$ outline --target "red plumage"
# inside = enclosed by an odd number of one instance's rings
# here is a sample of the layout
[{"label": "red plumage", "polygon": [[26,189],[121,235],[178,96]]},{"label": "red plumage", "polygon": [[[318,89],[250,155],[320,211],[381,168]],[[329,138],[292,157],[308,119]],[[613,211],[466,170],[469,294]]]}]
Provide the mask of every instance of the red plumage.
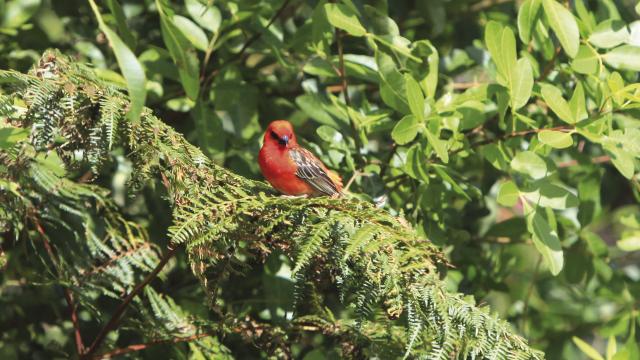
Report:
[{"label": "red plumage", "polygon": [[264,135],[264,142],[259,154],[259,163],[262,173],[267,181],[276,189],[286,195],[305,195],[314,196],[325,195],[336,197],[341,195],[342,182],[339,176],[326,168],[324,164],[309,151],[298,145],[292,125],[287,120],[277,120],[270,123]]}]

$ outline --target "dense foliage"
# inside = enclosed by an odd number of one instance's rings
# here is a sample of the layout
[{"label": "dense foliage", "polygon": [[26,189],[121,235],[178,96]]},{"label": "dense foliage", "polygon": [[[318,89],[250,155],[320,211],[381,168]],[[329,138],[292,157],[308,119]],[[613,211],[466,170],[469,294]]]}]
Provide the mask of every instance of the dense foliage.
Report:
[{"label": "dense foliage", "polygon": [[[243,358],[412,357],[439,358],[554,358],[635,359],[640,357],[636,343],[640,237],[640,110],[640,7],[630,2],[609,0],[560,2],[554,0],[498,1],[336,1],[82,1],[0,0],[0,101],[0,357],[100,357]],[[256,160],[263,129],[270,120],[290,118],[304,144],[342,175],[349,192],[345,199],[283,199],[261,181]]]}]

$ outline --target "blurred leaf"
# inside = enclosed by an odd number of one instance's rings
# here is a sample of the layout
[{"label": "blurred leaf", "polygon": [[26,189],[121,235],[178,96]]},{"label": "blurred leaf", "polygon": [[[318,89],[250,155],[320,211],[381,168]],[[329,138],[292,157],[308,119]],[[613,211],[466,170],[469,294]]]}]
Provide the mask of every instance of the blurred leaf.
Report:
[{"label": "blurred leaf", "polygon": [[448,152],[446,146],[446,142],[440,139],[427,128],[425,134],[427,138],[429,143],[434,149],[437,155],[444,163],[448,163],[449,159]]},{"label": "blurred leaf", "polygon": [[159,10],[162,36],[165,44],[174,62],[178,69],[179,76],[184,89],[188,97],[193,100],[197,99],[199,92],[199,62],[195,50],[190,46],[189,42],[184,36],[182,32],[175,24],[173,18],[173,12],[163,0],[156,0],[156,4]]},{"label": "blurred leaf", "polygon": [[538,19],[539,12],[541,4],[541,0],[527,0],[523,2],[518,12],[517,20],[520,39],[526,44],[531,41],[531,34],[533,30],[534,26]]},{"label": "blurred leaf", "polygon": [[544,10],[550,25],[568,56],[572,58],[576,56],[579,48],[579,29],[573,14],[566,8],[555,0],[542,0]]},{"label": "blurred leaf", "polygon": [[520,194],[519,190],[516,185],[513,181],[508,181],[501,184],[499,190],[497,197],[497,202],[502,205],[507,207],[511,207],[515,206],[518,201]]},{"label": "blurred leaf", "polygon": [[190,16],[199,26],[212,32],[217,33],[220,27],[222,20],[221,14],[217,7],[212,5],[205,5],[196,0],[185,0],[187,10]]},{"label": "blurred leaf", "polygon": [[541,142],[554,148],[561,149],[573,146],[573,140],[571,134],[566,132],[549,130],[544,130],[538,133],[538,138]]},{"label": "blurred leaf", "polygon": [[616,69],[621,70],[625,70],[640,71],[640,46],[624,45],[613,49],[603,55],[604,62]]},{"label": "blurred leaf", "polygon": [[224,163],[225,153],[225,143],[226,135],[223,129],[221,121],[211,108],[201,101],[198,101],[192,111],[192,116],[194,119],[197,137],[198,141],[198,145],[209,158],[220,164]]},{"label": "blurred leaf", "polygon": [[555,86],[543,83],[544,84],[540,84],[541,90],[541,94],[544,100],[551,109],[558,117],[561,120],[569,124],[574,124],[575,120],[572,113],[569,105],[562,95],[562,91]]},{"label": "blurred leaf", "polygon": [[604,358],[590,345],[579,338],[574,336],[572,338],[573,341],[580,350],[586,355],[590,358],[594,360],[604,360]]},{"label": "blurred leaf", "polygon": [[410,74],[404,74],[404,76],[406,87],[406,95],[409,107],[416,120],[420,122],[424,120],[425,114],[425,100],[421,89],[418,83],[413,78]]},{"label": "blurred leaf", "polygon": [[27,138],[29,134],[29,130],[23,128],[7,127],[0,127],[0,149],[8,150],[14,146],[18,142]]},{"label": "blurred leaf", "polygon": [[527,216],[527,227],[532,235],[532,239],[535,246],[541,254],[544,261],[553,275],[559,274],[563,267],[563,254],[556,231],[552,230],[547,221],[539,212],[538,208],[531,210]]},{"label": "blurred leaf", "polygon": [[13,28],[17,28],[29,21],[38,10],[41,4],[41,0],[13,0],[6,3],[4,10],[4,14],[0,14],[1,18],[0,27]]},{"label": "blurred leaf", "polygon": [[544,160],[538,155],[531,151],[524,151],[516,154],[516,155],[511,162],[511,167],[516,171],[527,175],[534,179],[540,179],[545,177],[548,175],[548,171],[547,166]]},{"label": "blurred leaf", "polygon": [[572,117],[574,122],[579,122],[583,120],[587,119],[588,115],[586,106],[586,102],[584,90],[582,82],[578,81],[575,88],[571,98],[569,102],[569,106],[572,113]]},{"label": "blurred leaf", "polygon": [[131,49],[135,49],[136,45],[135,38],[131,32],[129,27],[126,22],[126,18],[124,12],[122,8],[117,0],[106,0],[106,4],[108,7],[111,13],[115,18],[118,31],[126,45]]},{"label": "blurred leaf", "polygon": [[579,202],[578,198],[575,195],[564,188],[545,181],[533,184],[532,188],[522,192],[523,196],[533,204],[538,206],[560,210],[578,206]]},{"label": "blurred leaf", "polygon": [[577,72],[581,74],[598,74],[600,65],[599,58],[601,56],[590,47],[585,45],[581,45],[575,58],[571,62],[571,67]]},{"label": "blurred leaf", "polygon": [[526,58],[522,58],[517,61],[516,67],[512,70],[512,74],[510,87],[511,99],[511,105],[514,110],[521,108],[527,103],[531,95],[534,80],[533,77],[533,72],[529,62]]},{"label": "blurred leaf", "polygon": [[617,353],[617,345],[616,341],[615,336],[610,336],[608,340],[607,347],[606,356],[607,360],[612,360],[614,355]]},{"label": "blurred leaf", "polygon": [[328,20],[334,27],[344,30],[351,35],[358,37],[365,35],[367,32],[365,28],[361,24],[356,13],[351,10],[348,6],[341,4],[325,4],[324,6]]},{"label": "blurred leaf", "polygon": [[129,120],[135,122],[139,121],[146,99],[146,77],[143,69],[140,63],[133,53],[119,37],[104,22],[98,8],[93,0],[88,0],[98,21],[100,29],[104,32],[115,54],[118,64],[123,75],[127,82],[127,87],[131,101],[127,116]]},{"label": "blurred leaf", "polygon": [[392,131],[391,135],[393,139],[397,144],[402,145],[406,144],[412,141],[416,136],[418,132],[422,126],[421,124],[414,115],[407,115],[400,120],[395,126]]},{"label": "blurred leaf", "polygon": [[174,15],[173,18],[174,23],[178,29],[180,29],[182,33],[189,41],[196,48],[203,51],[206,51],[208,46],[208,40],[206,35],[203,30],[199,27],[193,22],[187,18],[178,15]]},{"label": "blurred leaf", "polygon": [[635,232],[624,233],[622,239],[617,241],[617,246],[624,251],[630,252],[632,251],[636,251],[640,250],[640,231],[633,231]]},{"label": "blurred leaf", "polygon": [[589,42],[597,47],[606,49],[613,48],[619,45],[627,42],[630,34],[625,23],[622,21],[614,19],[608,19],[597,25],[591,34],[588,39]]}]

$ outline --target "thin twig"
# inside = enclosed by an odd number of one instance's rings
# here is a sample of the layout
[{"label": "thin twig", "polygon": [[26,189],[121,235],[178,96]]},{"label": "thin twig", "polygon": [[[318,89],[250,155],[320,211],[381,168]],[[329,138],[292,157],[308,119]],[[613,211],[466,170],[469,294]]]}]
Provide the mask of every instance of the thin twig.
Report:
[{"label": "thin twig", "polygon": [[348,84],[345,70],[344,59],[344,53],[342,41],[343,31],[336,29],[336,34],[338,50],[340,77],[342,86],[342,90],[345,102],[347,106],[347,114],[353,131],[356,149],[356,159],[362,166],[364,163],[364,158],[362,157],[361,150],[363,146],[360,136],[358,126],[352,117],[350,111],[351,107],[351,103],[348,91]]},{"label": "thin twig", "polygon": [[[74,329],[74,334],[77,355],[81,355],[84,351],[84,345],[81,334],[78,316],[77,315],[77,307],[70,289],[63,287],[65,299],[69,309],[71,319]],[[51,260],[56,268],[59,268],[59,264],[55,256],[54,251],[43,228],[38,219],[34,215],[33,219],[37,232],[39,233],[45,248]]]},{"label": "thin twig", "polygon": [[145,279],[134,288],[118,307],[111,318],[98,334],[89,348],[81,358],[86,359],[90,359],[94,353],[98,350],[108,333],[112,331],[122,316],[124,312],[135,296],[137,296],[144,288],[147,285],[155,278],[173,256],[176,253],[177,247],[169,247],[167,251],[153,271],[145,277]]},{"label": "thin twig", "polygon": [[[610,161],[611,161],[611,157],[607,155],[603,155],[601,156],[595,157],[591,159],[591,163],[594,164],[599,164],[606,163]],[[559,163],[557,165],[558,168],[564,168],[574,166],[578,164],[578,161],[574,159],[575,160],[571,160]]]},{"label": "thin twig", "polygon": [[116,349],[96,356],[97,359],[108,359],[117,356],[132,352],[140,351],[152,346],[164,344],[172,344],[197,340],[206,337],[213,336],[207,333],[201,333],[203,334],[198,334],[187,337],[179,337],[168,339],[156,340],[145,343],[130,345],[123,348]]}]

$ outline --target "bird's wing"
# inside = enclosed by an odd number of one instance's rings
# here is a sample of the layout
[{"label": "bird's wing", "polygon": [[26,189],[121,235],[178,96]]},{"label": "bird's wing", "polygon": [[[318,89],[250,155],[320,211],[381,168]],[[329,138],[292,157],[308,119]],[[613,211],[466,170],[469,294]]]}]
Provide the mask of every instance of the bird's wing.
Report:
[{"label": "bird's wing", "polygon": [[320,160],[315,157],[311,152],[303,148],[293,148],[289,151],[291,158],[297,166],[296,175],[297,176],[308,183],[317,191],[330,196],[336,195],[340,193],[340,189],[331,178],[329,173]]}]

